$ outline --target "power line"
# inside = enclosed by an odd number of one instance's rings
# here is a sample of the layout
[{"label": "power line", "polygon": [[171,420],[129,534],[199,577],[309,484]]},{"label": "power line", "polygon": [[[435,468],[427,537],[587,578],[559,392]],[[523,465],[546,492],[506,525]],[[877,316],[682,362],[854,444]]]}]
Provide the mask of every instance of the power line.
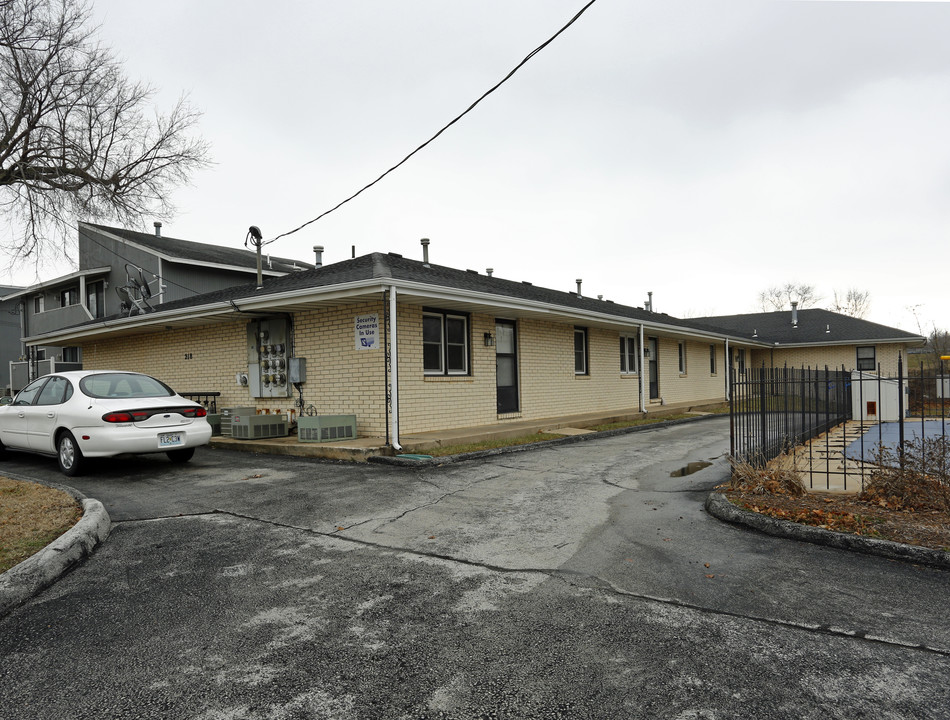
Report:
[{"label": "power line", "polygon": [[297,232],[330,214],[375,185],[404,164],[411,158],[430,144],[470,112],[487,97],[494,92],[506,82],[532,58],[551,43],[572,25],[597,1],[589,0],[569,21],[547,40],[532,51],[497,83],[484,93],[466,109],[443,127],[431,137],[371,182],[333,207],[294,229],[278,235],[272,239],[261,244],[269,244],[281,238]]}]

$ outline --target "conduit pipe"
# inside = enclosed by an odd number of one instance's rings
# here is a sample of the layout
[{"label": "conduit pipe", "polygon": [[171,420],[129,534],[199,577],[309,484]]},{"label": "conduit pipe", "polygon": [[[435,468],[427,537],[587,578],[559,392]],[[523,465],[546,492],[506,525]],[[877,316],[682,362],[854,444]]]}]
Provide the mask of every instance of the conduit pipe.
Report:
[{"label": "conduit pipe", "polygon": [[644,360],[644,325],[640,323],[639,330],[639,385],[640,411],[646,413],[644,378],[645,373]]},{"label": "conduit pipe", "polygon": [[397,330],[397,301],[396,297],[397,291],[395,285],[391,285],[389,294],[390,332],[389,337],[390,345],[389,349],[391,361],[391,396],[392,404],[391,427],[391,445],[397,452],[402,450],[399,440],[398,379]]},{"label": "conduit pipe", "polygon": [[725,338],[725,396],[726,401],[730,402],[730,385],[732,369],[732,362],[730,354],[729,342],[728,338]]}]

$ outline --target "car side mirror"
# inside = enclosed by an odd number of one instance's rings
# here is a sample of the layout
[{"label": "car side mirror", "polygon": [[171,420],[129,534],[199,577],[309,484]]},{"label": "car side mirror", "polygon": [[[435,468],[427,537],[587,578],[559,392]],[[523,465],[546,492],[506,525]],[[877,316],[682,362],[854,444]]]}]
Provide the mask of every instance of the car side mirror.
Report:
[{"label": "car side mirror", "polygon": [[3,396],[1,397],[0,398],[0,406],[11,405],[13,401],[13,398],[9,396]]}]

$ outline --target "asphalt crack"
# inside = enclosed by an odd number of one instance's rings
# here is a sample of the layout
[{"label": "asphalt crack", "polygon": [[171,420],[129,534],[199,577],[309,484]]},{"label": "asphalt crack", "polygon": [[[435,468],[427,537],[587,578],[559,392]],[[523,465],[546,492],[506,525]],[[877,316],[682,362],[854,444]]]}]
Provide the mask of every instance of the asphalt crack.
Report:
[{"label": "asphalt crack", "polygon": [[625,590],[598,576],[573,570],[542,568],[513,568],[480,561],[470,560],[442,553],[389,545],[359,538],[348,537],[336,531],[328,532],[219,509],[209,512],[152,519],[170,519],[216,515],[224,515],[286,529],[294,530],[374,549],[423,557],[504,574],[536,574],[562,582],[572,587],[598,590],[620,598],[658,604],[713,616],[758,623],[772,627],[776,627],[829,637],[854,640],[906,650],[912,650],[942,657],[950,657],[950,649],[933,647],[919,643],[905,642],[897,639],[881,637],[867,631],[848,629],[834,626],[799,622],[731,611],[688,602],[674,598],[658,596]]}]

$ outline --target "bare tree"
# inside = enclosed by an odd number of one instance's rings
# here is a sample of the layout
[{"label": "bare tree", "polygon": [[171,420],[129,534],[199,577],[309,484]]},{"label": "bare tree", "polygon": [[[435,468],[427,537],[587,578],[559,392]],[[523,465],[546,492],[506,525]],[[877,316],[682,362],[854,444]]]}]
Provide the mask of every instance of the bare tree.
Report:
[{"label": "bare tree", "polygon": [[834,291],[834,298],[832,308],[833,311],[857,318],[864,318],[870,309],[870,293],[867,291],[861,291],[855,288],[850,288],[845,292]]},{"label": "bare tree", "polygon": [[759,294],[759,303],[762,311],[780,311],[790,309],[792,301],[797,301],[799,310],[814,305],[821,297],[814,286],[809,284],[788,282],[783,285],[770,287]]},{"label": "bare tree", "polygon": [[928,338],[928,346],[933,354],[933,365],[938,368],[947,366],[942,364],[941,357],[950,357],[950,331],[944,330],[940,330],[934,325],[933,329]]},{"label": "bare tree", "polygon": [[[172,211],[169,201],[171,189],[209,161],[207,143],[190,135],[199,116],[181,98],[168,115],[146,113],[152,90],[146,85],[129,81],[111,50],[102,47],[90,22],[90,7],[82,0],[0,0],[0,209],[21,230],[0,243],[0,247],[16,260],[42,261],[43,255],[66,252],[69,225],[78,218],[93,219],[112,217],[131,224],[150,211],[164,217]],[[63,239],[50,238],[50,230],[58,230]]]}]

